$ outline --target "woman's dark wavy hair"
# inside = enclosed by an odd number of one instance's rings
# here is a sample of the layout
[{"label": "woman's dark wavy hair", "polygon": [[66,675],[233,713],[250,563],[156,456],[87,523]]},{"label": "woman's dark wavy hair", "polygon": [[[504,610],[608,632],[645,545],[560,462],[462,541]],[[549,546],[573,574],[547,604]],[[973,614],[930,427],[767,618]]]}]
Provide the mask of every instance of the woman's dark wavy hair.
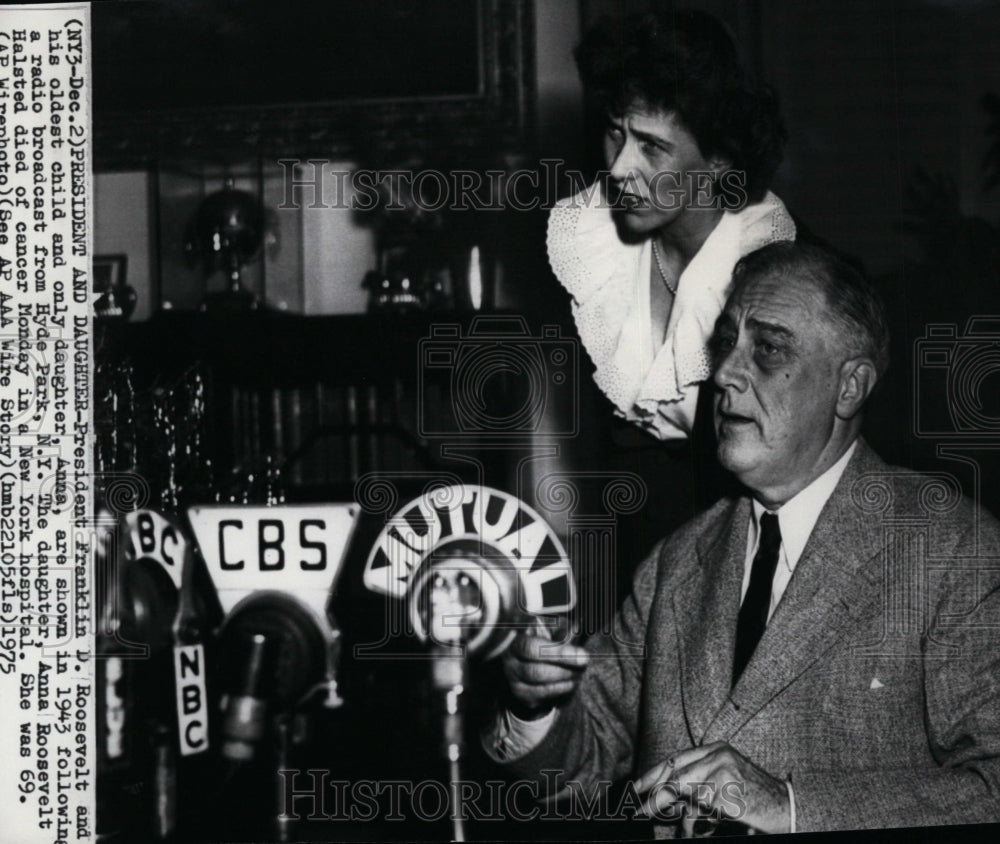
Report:
[{"label": "woman's dark wavy hair", "polygon": [[704,158],[722,156],[732,162],[732,169],[746,172],[746,190],[752,202],[762,198],[782,158],[786,134],[773,90],[751,80],[742,68],[735,45],[726,30],[714,17],[698,11],[688,10],[674,13],[644,13],[620,19],[603,18],[587,35],[574,53],[584,87],[598,98],[598,105],[612,114],[622,114],[631,105],[640,104],[646,108],[674,112],[694,137]]}]

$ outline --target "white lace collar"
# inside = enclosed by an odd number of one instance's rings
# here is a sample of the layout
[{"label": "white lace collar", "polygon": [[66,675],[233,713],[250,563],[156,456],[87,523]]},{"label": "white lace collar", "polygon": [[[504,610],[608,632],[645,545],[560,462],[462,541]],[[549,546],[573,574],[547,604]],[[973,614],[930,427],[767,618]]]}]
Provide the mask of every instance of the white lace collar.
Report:
[{"label": "white lace collar", "polygon": [[708,342],[728,292],[732,269],[740,257],[770,242],[795,239],[795,225],[783,204],[773,193],[737,212],[725,212],[706,242],[681,274],[664,341],[659,347],[652,340],[649,311],[650,241],[630,245],[621,241],[602,192],[592,187],[556,204],[549,216],[547,241],[549,261],[556,276],[573,298],[573,311],[579,335],[595,366],[594,380],[623,417],[642,426],[661,439],[685,437],[692,431],[698,384],[710,376]]}]

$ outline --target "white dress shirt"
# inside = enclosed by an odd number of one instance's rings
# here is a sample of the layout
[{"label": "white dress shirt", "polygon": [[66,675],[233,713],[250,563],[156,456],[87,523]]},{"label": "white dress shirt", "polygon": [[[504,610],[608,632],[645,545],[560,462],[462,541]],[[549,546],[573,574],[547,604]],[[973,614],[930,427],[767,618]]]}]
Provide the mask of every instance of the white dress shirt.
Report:
[{"label": "white dress shirt", "polygon": [[[822,510],[838,483],[856,447],[856,440],[841,458],[805,488],[773,513],[777,516],[781,537],[778,562],[772,583],[771,596],[768,613],[769,620],[781,599]],[[759,546],[759,521],[762,514],[769,511],[762,504],[754,499],[748,532],[747,549],[741,595],[741,601],[745,597],[749,584],[753,561]]]},{"label": "white dress shirt", "polygon": [[[773,513],[778,517],[781,540],[778,563],[773,579],[768,615],[769,621],[784,593],[823,508],[834,491],[856,448],[856,440],[839,459],[821,475]],[[515,760],[528,753],[543,740],[556,717],[557,710],[553,709],[544,716],[532,721],[524,721],[505,710],[498,713],[496,720],[485,733],[483,744],[489,756],[499,762]],[[753,560],[759,545],[759,519],[768,509],[754,499],[748,534],[741,598],[742,603],[749,585]],[[786,782],[790,802],[791,832],[796,832],[796,813],[794,793],[790,782]]]}]

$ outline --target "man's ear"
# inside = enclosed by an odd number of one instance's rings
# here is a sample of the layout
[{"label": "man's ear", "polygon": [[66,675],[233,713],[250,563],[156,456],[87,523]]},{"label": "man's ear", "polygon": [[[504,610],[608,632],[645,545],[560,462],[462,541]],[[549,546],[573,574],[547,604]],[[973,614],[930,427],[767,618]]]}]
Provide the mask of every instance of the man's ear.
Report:
[{"label": "man's ear", "polygon": [[873,362],[868,357],[857,357],[845,361],[840,368],[840,377],[838,398],[836,410],[837,416],[845,420],[853,418],[861,409],[873,390],[878,379],[877,371]]}]

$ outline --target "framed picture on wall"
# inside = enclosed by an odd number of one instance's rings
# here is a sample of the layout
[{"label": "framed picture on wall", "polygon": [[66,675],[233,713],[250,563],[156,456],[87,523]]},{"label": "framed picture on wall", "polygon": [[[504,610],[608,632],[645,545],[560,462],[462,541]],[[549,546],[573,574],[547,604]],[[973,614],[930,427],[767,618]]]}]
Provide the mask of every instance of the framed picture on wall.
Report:
[{"label": "framed picture on wall", "polygon": [[95,165],[100,170],[147,166],[164,156],[311,154],[342,154],[374,140],[384,149],[421,135],[431,147],[475,145],[485,138],[502,137],[515,146],[524,140],[530,122],[532,22],[530,0],[381,0],[377,3],[331,3],[326,0],[288,0],[280,4],[264,0],[203,0],[194,4],[168,0],[93,4]]}]

